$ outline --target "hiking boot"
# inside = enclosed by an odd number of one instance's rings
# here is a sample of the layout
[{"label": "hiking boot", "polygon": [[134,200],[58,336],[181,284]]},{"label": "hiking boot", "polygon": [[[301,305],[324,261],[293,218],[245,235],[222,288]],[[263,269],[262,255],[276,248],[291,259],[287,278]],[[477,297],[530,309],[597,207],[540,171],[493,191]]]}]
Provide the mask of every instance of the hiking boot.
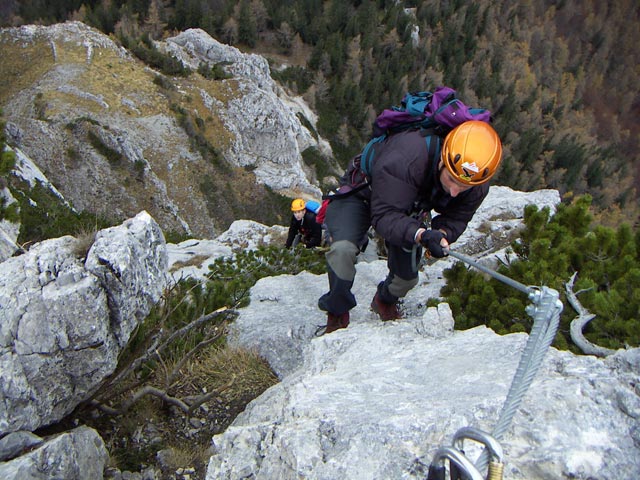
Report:
[{"label": "hiking boot", "polygon": [[331,313],[328,313],[327,323],[326,328],[324,333],[330,333],[334,331],[339,329],[346,328],[349,324],[349,313],[348,311],[340,315],[336,315]]},{"label": "hiking boot", "polygon": [[382,302],[379,297],[378,293],[376,293],[371,303],[371,309],[380,316],[381,320],[386,321],[396,320],[402,318],[402,316],[397,303],[390,304]]}]

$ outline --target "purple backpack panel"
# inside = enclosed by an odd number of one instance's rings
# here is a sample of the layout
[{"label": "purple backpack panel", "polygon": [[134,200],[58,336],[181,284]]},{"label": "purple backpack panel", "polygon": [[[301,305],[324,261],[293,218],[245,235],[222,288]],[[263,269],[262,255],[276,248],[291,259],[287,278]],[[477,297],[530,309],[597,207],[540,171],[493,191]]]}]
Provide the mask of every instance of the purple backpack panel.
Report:
[{"label": "purple backpack panel", "polygon": [[444,126],[450,129],[466,121],[475,120],[490,122],[491,114],[488,110],[477,108],[470,108],[457,98],[455,90],[446,86],[436,87],[433,93],[429,92],[423,92],[407,93],[402,100],[401,106],[383,110],[376,120],[375,125],[382,133],[388,129],[413,124],[419,124],[426,127],[440,125]]}]

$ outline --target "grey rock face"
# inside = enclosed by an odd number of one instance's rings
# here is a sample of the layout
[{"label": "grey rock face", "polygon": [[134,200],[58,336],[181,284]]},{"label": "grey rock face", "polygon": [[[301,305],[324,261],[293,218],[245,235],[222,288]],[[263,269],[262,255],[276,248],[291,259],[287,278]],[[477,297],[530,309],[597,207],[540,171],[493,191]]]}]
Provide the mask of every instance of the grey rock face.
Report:
[{"label": "grey rock face", "polygon": [[79,427],[72,431],[63,433],[45,441],[38,447],[24,455],[8,462],[0,462],[0,477],[4,480],[49,480],[53,479],[76,480],[95,480],[103,478],[103,471],[108,461],[109,456],[103,441],[95,430],[85,427]]},{"label": "grey rock face", "polygon": [[0,388],[0,433],[22,430],[33,430],[61,419],[92,394],[103,379],[114,371],[118,356],[138,322],[146,316],[166,285],[167,253],[161,230],[148,213],[144,212],[120,226],[98,232],[95,242],[83,260],[76,239],[69,236],[42,242],[33,246],[26,254],[6,260],[0,267],[0,369],[2,376]]},{"label": "grey rock face", "polygon": [[20,431],[16,432],[12,432],[0,439],[0,462],[4,462],[12,459],[20,455],[24,451],[38,445],[43,444],[43,439],[30,432]]},{"label": "grey rock face", "polygon": [[[226,432],[213,438],[215,452],[210,461],[207,479],[306,479],[423,478],[437,448],[451,443],[455,431],[469,425],[490,433],[496,424],[527,338],[525,334],[499,336],[485,327],[451,332],[452,317],[448,308],[424,309],[423,283],[404,301],[407,318],[396,322],[382,322],[367,308],[378,280],[385,271],[384,261],[358,264],[355,293],[360,303],[352,312],[350,327],[318,338],[313,335],[314,328],[325,319],[314,303],[325,288],[325,278],[306,273],[260,280],[251,293],[251,303],[238,320],[236,333],[242,345],[257,347],[268,359],[283,380],[249,405]],[[501,443],[505,451],[505,479],[596,478],[600,479],[639,478],[638,412],[640,397],[633,387],[639,383],[640,349],[621,351],[605,360],[550,349]]]},{"label": "grey rock face", "polygon": [[[19,248],[16,243],[19,233],[19,229],[20,225],[3,219],[4,220],[0,220],[0,263],[14,254]],[[0,201],[4,200],[8,206],[16,201],[15,200],[7,188],[0,189]]]},{"label": "grey rock face", "polygon": [[[359,304],[352,310],[349,328],[316,338],[316,326],[326,324],[326,315],[317,308],[317,299],[328,290],[327,277],[304,273],[262,279],[251,289],[251,301],[231,327],[231,343],[257,349],[269,362],[282,381],[254,400],[227,431],[212,438],[215,452],[210,461],[206,480],[233,479],[424,479],[437,448],[450,445],[458,428],[470,426],[491,433],[498,420],[527,340],[526,333],[500,336],[484,326],[464,331],[452,331],[454,320],[446,303],[426,309],[428,298],[437,298],[445,281],[441,272],[454,263],[450,257],[429,265],[420,274],[419,283],[403,301],[404,320],[383,323],[368,307],[378,284],[387,272],[385,261],[359,262],[353,292]],[[603,360],[588,356],[579,356],[551,348],[500,443],[505,451],[505,479],[547,480],[562,478],[612,480],[620,478],[640,478],[640,349],[622,350]],[[487,234],[485,221],[498,222],[514,231],[521,227],[523,208],[528,202],[554,209],[560,198],[554,190],[524,194],[494,187],[462,239],[453,246],[456,250],[485,255],[500,246],[501,232],[495,231],[494,244],[482,243]],[[467,455],[474,461],[480,450],[472,443]]]},{"label": "grey rock face", "polygon": [[211,65],[222,63],[227,64],[224,68],[238,80],[242,94],[230,100],[223,108],[211,99],[213,109],[221,115],[227,128],[235,135],[229,160],[239,166],[254,166],[257,180],[277,190],[298,191],[320,198],[322,192],[315,186],[309,185],[299,159],[303,150],[318,143],[307,129],[303,127],[295,112],[280,97],[285,95],[270,77],[269,65],[265,58],[252,54],[244,54],[234,47],[221,44],[200,29],[190,29],[167,40],[166,48],[196,70],[201,62]]}]

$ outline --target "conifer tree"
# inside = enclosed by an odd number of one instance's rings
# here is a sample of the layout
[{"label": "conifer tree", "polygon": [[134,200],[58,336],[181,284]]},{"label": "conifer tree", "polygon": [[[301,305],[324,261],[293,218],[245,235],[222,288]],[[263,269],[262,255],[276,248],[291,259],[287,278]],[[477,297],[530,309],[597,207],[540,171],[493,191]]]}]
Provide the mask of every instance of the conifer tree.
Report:
[{"label": "conifer tree", "polygon": [[151,38],[158,40],[162,35],[167,24],[162,21],[162,5],[161,0],[151,0],[145,21],[145,25]]},{"label": "conifer tree", "polygon": [[251,9],[249,0],[243,0],[240,4],[238,18],[238,41],[250,47],[254,47],[257,40],[257,25],[255,16]]}]

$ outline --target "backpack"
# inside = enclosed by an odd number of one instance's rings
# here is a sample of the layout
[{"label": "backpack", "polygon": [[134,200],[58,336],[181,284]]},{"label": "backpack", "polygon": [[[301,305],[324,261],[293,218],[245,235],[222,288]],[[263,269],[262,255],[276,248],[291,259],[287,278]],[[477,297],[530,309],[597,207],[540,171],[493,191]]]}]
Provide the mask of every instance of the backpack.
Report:
[{"label": "backpack", "polygon": [[426,135],[427,150],[432,159],[439,157],[441,140],[447,133],[460,124],[470,120],[477,120],[489,123],[491,119],[490,111],[480,108],[470,108],[457,98],[455,89],[441,85],[433,91],[409,92],[403,98],[400,105],[385,110],[375,119],[372,138],[364,148],[360,156],[360,168],[366,176],[370,179],[375,151],[374,145],[382,141],[390,134],[410,129],[417,129],[432,130],[435,135]]},{"label": "backpack", "polygon": [[305,202],[305,209],[315,214],[317,214],[321,206],[319,202],[313,200],[309,200]]}]

